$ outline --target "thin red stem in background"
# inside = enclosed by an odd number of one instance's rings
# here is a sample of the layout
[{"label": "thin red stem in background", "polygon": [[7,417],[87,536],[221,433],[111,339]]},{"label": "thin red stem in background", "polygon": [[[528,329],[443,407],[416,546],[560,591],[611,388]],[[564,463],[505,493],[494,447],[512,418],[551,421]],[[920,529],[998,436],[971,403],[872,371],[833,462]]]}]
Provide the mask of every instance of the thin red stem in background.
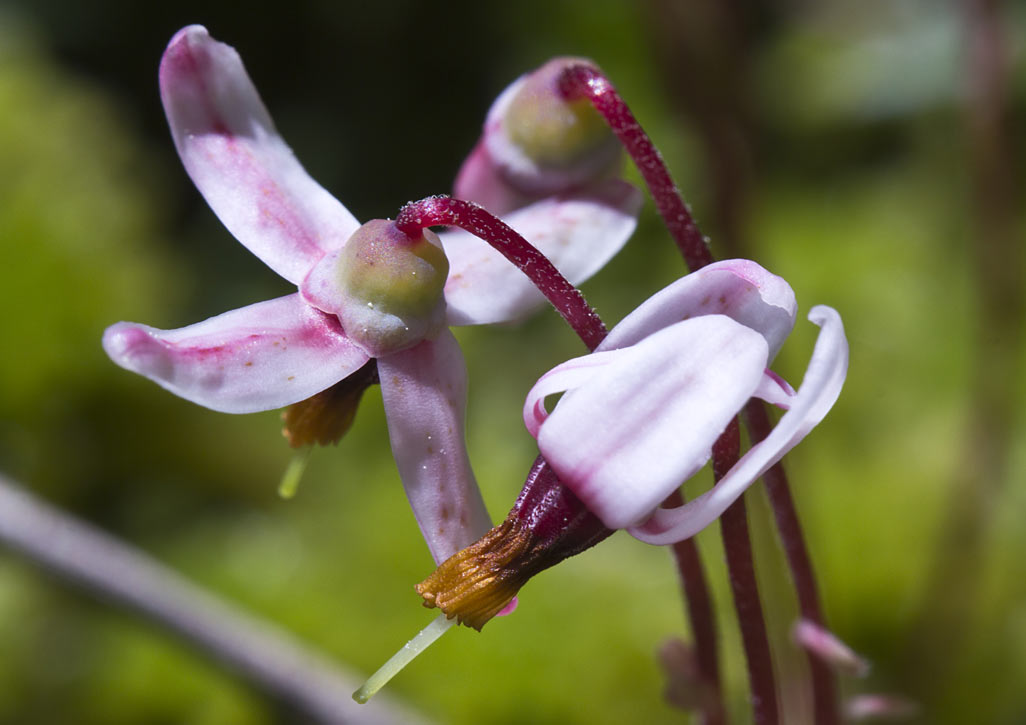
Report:
[{"label": "thin red stem in background", "polygon": [[[713,262],[714,258],[658,151],[609,80],[593,67],[580,65],[567,68],[560,81],[560,89],[566,98],[587,98],[604,118],[620,140],[644,178],[658,210],[690,269],[694,271]],[[814,573],[782,464],[778,463],[764,477],[780,537],[785,549],[803,616],[825,628]],[[834,725],[840,721],[834,675],[826,666],[809,655],[816,723],[820,725]],[[751,662],[752,655],[764,660],[769,657],[768,640],[753,578],[751,582],[759,621],[747,624],[742,617],[742,627],[758,628],[762,634],[751,633],[750,641],[754,651],[746,644],[750,673],[766,673],[772,682],[772,671],[758,662]],[[745,516],[727,512],[724,516],[723,534],[726,544],[738,552],[751,548]],[[754,400],[749,403],[745,421],[754,443],[764,438],[771,428],[765,403]],[[714,468],[719,466],[726,471],[716,452],[726,442],[722,437],[713,450]],[[736,505],[743,513],[744,503],[740,499]],[[753,699],[758,701],[753,678]],[[765,655],[758,651],[765,642]],[[735,573],[731,567],[731,581],[735,581]],[[736,557],[739,563],[745,559],[740,554]],[[738,602],[739,616],[743,605]],[[773,718],[777,717],[774,703]]]},{"label": "thin red stem in background", "polygon": [[587,98],[604,118],[628,152],[643,177],[657,207],[671,234],[681,251],[689,268],[693,271],[711,263],[714,259],[687,206],[684,202],[661,156],[613,85],[596,68],[585,65],[567,67],[560,79],[560,91],[568,98]]},{"label": "thin red stem in background", "polygon": [[[771,467],[763,477],[794,584],[802,617],[826,629],[814,571],[783,466],[779,463]],[[810,653],[807,658],[812,680],[814,722],[818,725],[835,725],[840,719],[835,677],[828,664]],[[752,445],[762,441],[773,428],[765,406],[760,400],[750,400],[744,413]]]},{"label": "thin red stem in background", "polygon": [[[747,662],[753,710],[753,722],[757,725],[776,725],[778,721],[778,706],[771,652],[759,595],[748,528],[746,506],[742,495],[720,517],[721,530],[731,585]],[[738,460],[740,452],[740,433],[736,417],[715,444],[713,450],[713,471],[715,480],[722,478]]]},{"label": "thin red stem in background", "polygon": [[571,284],[546,257],[509,226],[477,204],[445,196],[434,196],[405,205],[396,218],[396,227],[412,238],[419,237],[423,230],[432,226],[456,226],[480,238],[488,243],[524,272],[592,351],[606,335],[606,329],[600,318],[587,303],[580,291]]},{"label": "thin red stem in background", "polygon": [[[702,725],[724,725],[726,718],[722,700],[722,685],[720,676],[717,646],[717,633],[711,595],[706,579],[695,538],[691,537],[673,544],[671,548],[673,552],[684,591],[689,620],[691,625],[699,677],[703,686],[702,709]],[[679,490],[672,493],[663,503],[663,507],[672,508],[684,505],[683,496]]]}]

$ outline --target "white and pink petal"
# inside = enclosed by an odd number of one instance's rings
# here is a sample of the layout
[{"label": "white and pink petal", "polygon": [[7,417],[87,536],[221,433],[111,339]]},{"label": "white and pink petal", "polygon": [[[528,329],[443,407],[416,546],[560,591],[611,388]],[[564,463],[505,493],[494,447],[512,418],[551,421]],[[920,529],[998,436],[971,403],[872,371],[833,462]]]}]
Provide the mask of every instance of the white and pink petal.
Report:
[{"label": "white and pink petal", "polygon": [[496,216],[503,216],[536,200],[537,196],[525,194],[509,184],[487,150],[483,142],[479,142],[464,161],[458,173],[453,192],[454,197],[478,203]]},{"label": "white and pink petal", "polygon": [[234,48],[214,40],[202,26],[194,25],[177,32],[165,52],[160,67],[161,96],[177,150],[190,177],[224,225],[243,244],[279,274],[298,285],[315,261],[327,252],[341,247],[360,224],[342,204],[309,176],[279,134]]},{"label": "white and pink petal", "polygon": [[822,328],[801,386],[790,400],[790,407],[767,437],[749,450],[713,488],[683,506],[670,509],[658,508],[647,521],[630,529],[631,534],[647,543],[663,545],[689,538],[718,518],[748,487],[803,439],[823,418],[837,400],[846,375],[848,363],[848,347],[840,317],[836,311],[826,306],[817,306],[810,311],[809,319]]},{"label": "white and pink petal", "polygon": [[491,523],[471,468],[465,444],[466,368],[458,343],[447,328],[436,339],[424,341],[412,348],[379,358],[377,364],[392,449],[406,493],[428,547],[437,564],[476,540],[491,528]]},{"label": "white and pink petal", "polygon": [[770,361],[774,358],[793,327],[797,311],[797,305],[793,291],[784,279],[767,271],[755,262],[735,258],[711,264],[672,283],[648,299],[616,325],[598,349],[605,350],[631,345],[656,331],[682,320],[712,314],[725,315],[750,328],[760,332],[766,339],[770,349]]},{"label": "white and pink petal", "polygon": [[184,328],[163,330],[135,323],[119,322],[105,330],[103,347],[114,362],[153,381],[178,396],[208,408],[226,413],[246,413],[279,408],[303,400],[337,383],[368,361],[368,356],[345,336],[335,317],[321,313],[294,294],[234,310]]},{"label": "white and pink petal", "polygon": [[628,528],[644,521],[671,491],[699,470],[709,458],[712,444],[760,384],[767,360],[767,344],[762,335],[722,315],[708,315],[677,323],[649,336],[637,344],[612,352],[609,363],[598,367],[584,384],[567,392],[541,426],[537,438],[540,451],[562,480],[609,529]]},{"label": "white and pink petal", "polygon": [[[637,188],[620,180],[610,180],[588,190],[569,195],[549,197],[505,216],[503,220],[545,255],[573,285],[582,283],[604,266],[624,245],[635,229],[642,198]],[[520,270],[484,241],[462,230],[452,229],[438,234],[450,263],[450,273],[444,291],[448,309],[448,322],[452,325],[476,325],[520,319],[546,303],[545,298]]]}]

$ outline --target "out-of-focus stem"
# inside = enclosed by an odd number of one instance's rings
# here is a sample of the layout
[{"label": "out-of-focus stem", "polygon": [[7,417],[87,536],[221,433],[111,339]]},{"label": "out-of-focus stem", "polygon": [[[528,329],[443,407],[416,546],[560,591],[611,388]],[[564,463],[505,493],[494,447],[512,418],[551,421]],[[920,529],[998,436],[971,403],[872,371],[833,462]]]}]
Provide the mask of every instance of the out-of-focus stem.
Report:
[{"label": "out-of-focus stem", "polygon": [[[826,629],[814,571],[783,466],[778,462],[766,472],[763,477],[779,534],[792,576],[802,617]],[[841,720],[836,688],[835,677],[828,664],[809,653],[808,660],[812,681],[814,723],[818,725],[833,725]],[[751,400],[745,408],[744,415],[753,445],[764,439],[773,428],[763,401]]]},{"label": "out-of-focus stem", "polygon": [[[730,582],[736,609],[747,663],[753,711],[753,722],[757,725],[775,725],[779,721],[776,689],[772,663],[772,657],[760,600],[747,521],[746,506],[742,495],[719,517]],[[737,462],[740,452],[740,434],[737,419],[733,419],[713,448],[713,477],[718,481]]]},{"label": "out-of-focus stem", "polygon": [[[560,87],[566,96],[588,98],[620,139],[646,181],[660,214],[682,253],[689,268],[693,271],[712,262],[714,258],[692,217],[658,151],[610,82],[594,68],[582,65],[569,68]],[[805,617],[825,627],[817,593],[814,573],[782,464],[778,463],[765,478],[777,525]],[[833,725],[839,721],[839,707],[833,673],[821,662],[809,656],[816,721],[819,725]],[[771,429],[765,403],[753,399],[747,408],[760,413],[746,415],[745,421],[754,442],[763,439]],[[723,536],[738,536],[738,550],[751,549],[744,517],[733,514]],[[762,630],[759,635],[752,633],[753,641],[767,639],[760,607],[757,621],[749,625]],[[773,673],[758,663],[749,662],[750,669],[767,670],[771,679]],[[714,446],[714,467],[725,462],[717,460]],[[743,509],[744,504],[739,500],[738,506]],[[736,201],[737,195],[728,195]]]},{"label": "out-of-focus stem", "polygon": [[970,155],[968,161],[971,206],[969,257],[977,303],[968,413],[961,465],[949,496],[949,506],[924,596],[924,617],[910,639],[906,660],[916,663],[914,687],[921,692],[929,691],[955,662],[966,645],[966,623],[980,604],[979,593],[982,551],[994,510],[1007,488],[1016,420],[1022,409],[1014,386],[1023,379],[1025,362],[1021,356],[1021,341],[1026,333],[1026,291],[1022,283],[1022,272],[1026,267],[1026,252],[1019,220],[1021,205],[1013,130],[1022,119],[1012,119],[1010,99],[1011,52],[1009,38],[1010,4],[995,0],[962,0],[966,49],[966,131]]},{"label": "out-of-focus stem", "polygon": [[349,697],[359,678],[342,672],[334,664],[303,647],[287,633],[236,608],[190,582],[152,558],[92,526],[35,499],[32,495],[0,474],[0,541],[49,571],[109,601],[132,610],[190,643],[297,713],[304,720],[320,723],[425,723],[422,718],[383,699],[363,709]]},{"label": "out-of-focus stem", "polygon": [[[694,652],[702,687],[702,695],[700,716],[702,725],[724,725],[726,717],[722,699],[722,686],[719,668],[717,633],[711,596],[695,539],[692,537],[673,544],[671,548],[673,552],[684,591],[688,614],[694,640]],[[663,507],[672,508],[684,505],[684,499],[680,491],[675,491],[664,502]]]}]

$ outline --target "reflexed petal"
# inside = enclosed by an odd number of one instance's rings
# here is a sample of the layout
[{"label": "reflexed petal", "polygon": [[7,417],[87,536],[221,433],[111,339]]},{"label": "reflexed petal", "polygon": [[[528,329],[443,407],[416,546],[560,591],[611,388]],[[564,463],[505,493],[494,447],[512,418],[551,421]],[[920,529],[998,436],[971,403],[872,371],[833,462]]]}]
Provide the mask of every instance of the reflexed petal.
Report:
[{"label": "reflexed petal", "polygon": [[633,346],[621,349],[582,386],[567,392],[542,426],[538,438],[539,450],[561,479],[609,529],[633,526],[649,515],[668,494],[705,464],[717,437],[758,386],[766,364],[767,344],[760,334],[722,315],[708,315],[672,325]]},{"label": "reflexed petal", "polygon": [[510,84],[494,101],[487,114],[481,137],[462,165],[454,183],[454,197],[480,203],[493,214],[501,216],[548,195],[529,193],[512,185],[488,150],[486,141],[497,134],[502,135],[503,117],[511,101],[527,78],[525,74]]},{"label": "reflexed petal", "polygon": [[160,85],[162,98],[176,146],[187,172],[216,214],[235,237],[279,274],[298,285],[314,262],[327,251],[340,248],[359,225],[355,218],[332,196],[309,176],[279,136],[237,53],[232,47],[213,40],[202,26],[192,25],[178,32],[168,46],[160,66]]},{"label": "reflexed petal", "polygon": [[527,195],[517,190],[508,183],[499,171],[495,163],[488,153],[483,143],[479,142],[460,168],[454,187],[453,197],[475,202],[484,207],[494,215],[503,216],[534,201],[536,197]]},{"label": "reflexed petal", "polygon": [[681,507],[657,510],[647,522],[630,530],[631,535],[649,543],[663,545],[691,537],[721,515],[723,511],[741,495],[747,487],[796,445],[827,413],[838,397],[846,375],[848,362],[848,347],[840,317],[831,307],[817,306],[810,311],[809,319],[822,328],[802,384],[797,393],[790,401],[790,409],[766,438],[749,450],[729,472],[709,491]]},{"label": "reflexed petal", "polygon": [[770,361],[774,358],[793,327],[797,309],[794,294],[787,282],[749,260],[738,259],[717,262],[679,279],[648,299],[616,325],[598,349],[605,350],[631,345],[656,331],[681,320],[711,314],[723,314],[763,334],[770,346]]},{"label": "reflexed petal", "polygon": [[485,140],[490,135],[501,132],[502,118],[510,101],[526,79],[526,75],[517,79],[500,94],[489,110],[484,125],[482,136],[460,168],[454,184],[454,197],[479,203],[494,214],[501,216],[538,198],[533,196],[527,196],[510,185],[487,150]]},{"label": "reflexed petal", "polygon": [[[504,217],[504,221],[538,249],[575,285],[583,282],[596,272],[621,249],[633,232],[641,202],[640,192],[625,181],[611,180],[587,190],[571,195],[547,198]],[[518,319],[546,303],[545,298],[521,271],[487,243],[462,230],[448,230],[439,235],[450,263],[450,274],[445,289],[449,325],[483,324]]]},{"label": "reflexed petal", "polygon": [[461,351],[452,333],[445,329],[435,340],[426,340],[412,348],[380,358],[377,363],[392,450],[408,497],[421,530],[436,563],[440,563],[456,552],[472,543],[492,527],[472,471],[465,446],[466,370]]},{"label": "reflexed petal", "polygon": [[303,400],[333,385],[363,365],[370,358],[344,336],[336,319],[308,306],[295,294],[231,311],[187,327],[167,331],[123,321],[106,329],[103,339],[104,349],[116,364],[147,377],[178,396],[214,410],[230,413],[245,413],[278,408]]},{"label": "reflexed petal", "polygon": [[582,386],[593,377],[598,370],[614,361],[622,351],[615,350],[599,353],[594,353],[567,361],[542,376],[528,393],[523,410],[524,423],[531,435],[537,439],[540,427],[548,417],[549,413],[544,404],[545,398],[553,394]]}]

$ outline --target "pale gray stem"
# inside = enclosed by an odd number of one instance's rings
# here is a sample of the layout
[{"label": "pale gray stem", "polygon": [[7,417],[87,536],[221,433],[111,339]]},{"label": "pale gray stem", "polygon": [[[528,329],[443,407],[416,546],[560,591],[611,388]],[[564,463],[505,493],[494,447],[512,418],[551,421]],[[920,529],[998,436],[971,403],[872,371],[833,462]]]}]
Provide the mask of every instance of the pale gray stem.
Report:
[{"label": "pale gray stem", "polygon": [[46,569],[114,603],[131,609],[163,628],[171,630],[204,653],[221,662],[255,686],[295,710],[300,718],[323,723],[421,723],[425,720],[380,696],[367,705],[358,705],[350,698],[361,678],[343,670],[325,658],[305,648],[284,630],[242,611],[196,585],[154,559],[94,527],[36,499],[0,473],[0,540]]}]

